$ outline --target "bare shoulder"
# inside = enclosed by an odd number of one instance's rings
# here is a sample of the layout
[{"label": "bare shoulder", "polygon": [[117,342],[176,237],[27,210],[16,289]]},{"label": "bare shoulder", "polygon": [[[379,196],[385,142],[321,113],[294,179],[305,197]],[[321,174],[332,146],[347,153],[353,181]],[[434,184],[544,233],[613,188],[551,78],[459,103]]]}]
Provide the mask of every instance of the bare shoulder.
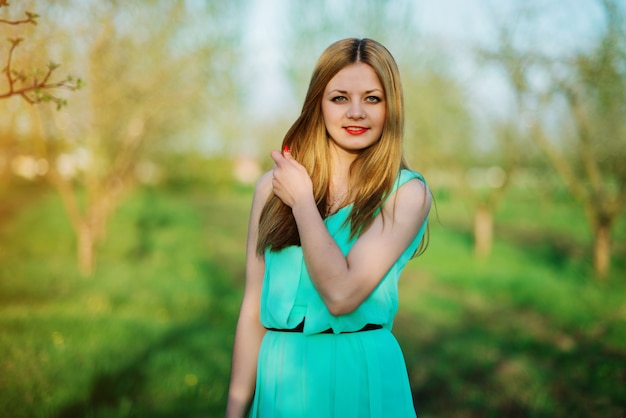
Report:
[{"label": "bare shoulder", "polygon": [[272,171],[270,170],[262,175],[257,182],[255,188],[255,201],[258,200],[265,202],[272,192],[273,191],[272,180]]},{"label": "bare shoulder", "polygon": [[422,219],[426,217],[430,210],[432,199],[430,191],[424,182],[417,178],[413,178],[399,187],[395,194],[385,206],[385,210],[388,210],[401,219]]},{"label": "bare shoulder", "polygon": [[273,193],[272,180],[272,172],[267,172],[260,177],[257,181],[254,192],[250,214],[250,218],[249,231],[256,231],[262,210],[268,200],[271,193]]}]

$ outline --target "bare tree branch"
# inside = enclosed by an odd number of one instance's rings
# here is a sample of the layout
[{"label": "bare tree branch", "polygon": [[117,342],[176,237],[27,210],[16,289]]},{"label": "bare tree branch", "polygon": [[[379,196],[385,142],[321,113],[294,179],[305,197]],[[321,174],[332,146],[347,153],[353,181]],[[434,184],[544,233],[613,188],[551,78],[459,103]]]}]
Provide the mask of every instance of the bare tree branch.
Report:
[{"label": "bare tree branch", "polygon": [[[0,99],[5,99],[14,96],[20,96],[29,103],[34,104],[44,102],[52,102],[56,104],[58,110],[66,104],[66,100],[50,93],[51,90],[62,89],[73,91],[81,88],[83,83],[81,79],[68,76],[64,79],[51,82],[50,79],[54,71],[59,68],[59,64],[51,62],[48,65],[43,77],[40,77],[41,70],[37,69],[28,74],[22,70],[13,69],[15,49],[23,42],[24,38],[8,38],[11,46],[8,52],[7,63],[3,70],[6,75],[8,85],[8,89],[4,92],[0,92]],[[0,19],[0,24],[14,25],[27,24],[25,23],[37,24],[36,19],[40,16],[31,12],[25,12],[26,18],[22,20],[14,20]],[[10,6],[6,0],[0,0],[0,8]]]},{"label": "bare tree branch", "polygon": [[[25,12],[26,18],[19,20],[14,20],[0,19],[0,24],[14,25],[27,24],[29,23],[35,25],[38,23],[36,19],[39,18],[39,15],[27,11]],[[10,5],[4,0],[0,5],[0,7]]]}]

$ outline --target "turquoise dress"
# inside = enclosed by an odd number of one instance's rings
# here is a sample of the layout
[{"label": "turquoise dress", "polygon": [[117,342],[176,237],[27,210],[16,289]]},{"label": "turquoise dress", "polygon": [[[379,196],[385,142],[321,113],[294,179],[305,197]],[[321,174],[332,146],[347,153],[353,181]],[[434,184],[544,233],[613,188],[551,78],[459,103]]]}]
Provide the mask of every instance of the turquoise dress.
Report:
[{"label": "turquoise dress", "polygon": [[[334,316],[329,312],[308,275],[300,246],[291,246],[277,252],[265,251],[265,273],[261,297],[260,320],[266,328],[293,329],[306,318],[303,333],[267,331],[260,346],[255,394],[249,417],[272,418],[357,418],[416,417],[405,363],[400,347],[391,332],[393,321],[398,308],[398,279],[404,267],[416,250],[424,234],[426,221],[417,235],[368,298],[354,311],[346,315]],[[324,220],[325,226],[345,255],[356,241],[349,238],[349,228],[343,223],[351,211],[349,205]],[[411,179],[416,178],[425,181],[420,174],[402,169],[392,192]],[[345,333],[363,328],[367,324],[381,324],[383,329],[360,332]],[[334,333],[319,334],[331,327]]]}]

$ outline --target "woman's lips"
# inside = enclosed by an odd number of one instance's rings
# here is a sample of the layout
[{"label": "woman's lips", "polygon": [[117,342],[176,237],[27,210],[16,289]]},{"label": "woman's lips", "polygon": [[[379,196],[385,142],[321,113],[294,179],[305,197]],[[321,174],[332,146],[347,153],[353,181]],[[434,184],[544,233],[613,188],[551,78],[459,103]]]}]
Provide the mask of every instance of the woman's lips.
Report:
[{"label": "woman's lips", "polygon": [[368,130],[368,128],[357,126],[348,126],[343,129],[347,130],[345,131],[352,135],[360,135],[364,133]]}]

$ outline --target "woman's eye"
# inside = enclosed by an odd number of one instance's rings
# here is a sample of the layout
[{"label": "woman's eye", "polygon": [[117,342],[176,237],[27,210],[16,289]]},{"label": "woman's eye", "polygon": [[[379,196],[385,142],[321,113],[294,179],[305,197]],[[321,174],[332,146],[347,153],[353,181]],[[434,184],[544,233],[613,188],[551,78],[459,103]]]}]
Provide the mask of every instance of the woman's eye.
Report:
[{"label": "woman's eye", "polygon": [[331,101],[336,102],[343,102],[347,100],[348,99],[344,96],[337,96],[333,98],[332,97]]},{"label": "woman's eye", "polygon": [[368,96],[366,99],[367,102],[374,103],[378,103],[382,101],[382,99],[376,96]]}]

